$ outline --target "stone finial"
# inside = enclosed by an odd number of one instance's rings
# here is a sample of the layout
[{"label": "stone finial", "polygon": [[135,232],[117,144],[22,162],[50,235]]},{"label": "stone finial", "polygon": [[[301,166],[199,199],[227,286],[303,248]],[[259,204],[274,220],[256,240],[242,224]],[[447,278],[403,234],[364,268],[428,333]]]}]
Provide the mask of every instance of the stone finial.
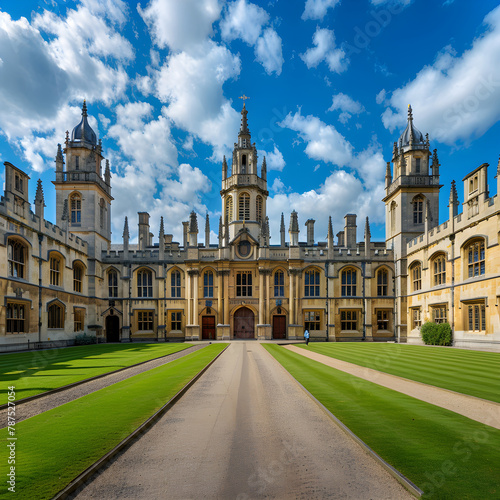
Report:
[{"label": "stone finial", "polygon": [[64,201],[62,214],[61,219],[61,220],[65,221],[69,221],[69,216],[68,201],[66,198]]},{"label": "stone finial", "polygon": [[163,216],[160,217],[160,221],[159,238],[160,246],[163,244],[164,240],[164,234],[165,236],[164,229],[164,221]]},{"label": "stone finial", "polygon": [[60,161],[63,162],[64,160],[62,151],[61,144],[58,144],[57,147],[56,161]]},{"label": "stone finial", "polygon": [[223,220],[222,216],[220,216],[219,221],[218,239],[219,241],[219,248],[222,248],[223,246]]},{"label": "stone finial", "polygon": [[198,228],[197,215],[195,211],[194,210],[190,213],[189,228],[189,232],[192,233],[198,233]]},{"label": "stone finial", "polygon": [[109,161],[110,160],[106,159],[105,166],[105,182],[108,186],[110,183],[110,176],[111,178],[110,170]]},{"label": "stone finial", "polygon": [[386,184],[386,189],[392,182],[392,176],[391,171],[390,162],[387,162],[386,167],[386,172],[385,176]]},{"label": "stone finial", "polygon": [[283,248],[285,245],[285,230],[284,215],[282,212],[281,216],[280,231],[280,243]]},{"label": "stone finial", "polygon": [[333,248],[334,240],[333,227],[332,222],[332,218],[333,217],[329,216],[328,225],[327,240],[328,248]]},{"label": "stone finial", "polygon": [[205,246],[207,249],[210,245],[210,228],[209,215],[207,210],[206,214],[205,227]]},{"label": "stone finial", "polygon": [[43,204],[43,206],[45,206],[44,201],[44,197],[42,183],[41,179],[38,179],[37,184],[37,186],[35,198],[35,204]]},{"label": "stone finial", "polygon": [[405,176],[406,174],[406,165],[407,167],[406,159],[403,153],[401,156],[401,169],[400,167],[401,176]]},{"label": "stone finial", "polygon": [[298,215],[296,211],[294,210],[293,210],[290,217],[290,222],[289,231],[292,232],[297,233],[299,232]]},{"label": "stone finial", "polygon": [[426,140],[425,141],[425,145],[428,150],[430,146],[429,135],[427,132],[425,135]]},{"label": "stone finial", "polygon": [[222,180],[224,180],[227,178],[227,174],[228,168],[227,161],[225,155],[223,156],[222,169]]},{"label": "stone finial", "polygon": [[244,101],[243,106],[241,113],[242,116],[241,121],[241,125],[239,135],[250,135],[250,132],[248,128],[247,116],[248,112],[245,107],[245,103]]},{"label": "stone finial", "polygon": [[394,141],[393,146],[393,160],[397,157],[399,153],[398,152],[398,148],[397,141]]},{"label": "stone finial", "polygon": [[369,222],[369,218],[367,215],[365,225],[365,238],[370,238],[371,236],[371,234]]},{"label": "stone finial", "polygon": [[124,226],[123,233],[122,235],[123,239],[128,241],[130,237],[129,233],[128,218],[129,217],[125,216]]},{"label": "stone finial", "polygon": [[87,109],[86,100],[84,99],[82,107],[82,116],[87,117],[85,116],[89,116],[87,114]]},{"label": "stone finial", "polygon": [[266,158],[264,155],[263,159],[261,171],[261,178],[265,180],[267,179],[267,165]]}]

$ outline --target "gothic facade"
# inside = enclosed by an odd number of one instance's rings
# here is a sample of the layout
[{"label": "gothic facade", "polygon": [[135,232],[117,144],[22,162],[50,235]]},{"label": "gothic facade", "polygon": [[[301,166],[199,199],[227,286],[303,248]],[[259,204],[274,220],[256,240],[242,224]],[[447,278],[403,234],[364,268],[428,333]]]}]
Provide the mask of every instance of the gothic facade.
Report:
[{"label": "gothic facade", "polygon": [[230,166],[225,157],[222,164],[221,207],[217,242],[210,242],[210,218],[205,219],[205,242],[198,242],[198,219],[194,211],[183,225],[183,242],[176,242],[164,230],[162,218],[157,243],[152,235],[147,212],[138,213],[138,243],[131,245],[127,218],[121,245],[111,244],[111,178],[109,164],[103,157],[102,146],[88,122],[85,102],[81,120],[56,154],[56,225],[45,220],[43,188],[39,180],[33,210],[27,196],[29,176],[12,164],[5,162],[5,192],[0,204],[0,343],[71,339],[80,332],[93,333],[105,341],[158,340],[301,339],[306,328],[311,332],[311,340],[420,341],[419,328],[424,320],[451,322],[457,342],[492,345],[500,341],[498,304],[500,295],[498,240],[500,209],[498,197],[488,198],[485,164],[465,178],[464,213],[458,214],[458,197],[453,184],[450,199],[450,220],[439,226],[439,163],[435,149],[431,154],[429,142],[414,126],[410,107],[407,128],[394,145],[392,170],[388,162],[386,177],[386,241],[371,242],[369,220],[364,221],[364,240],[357,241],[357,215],[346,214],[343,229],[334,237],[331,217],[327,229],[327,241],[315,241],[315,220],[306,220],[306,241],[299,241],[299,219],[295,210],[290,215],[287,240],[283,213],[278,244],[270,244],[266,158],[259,165],[256,146],[251,140],[245,104]]}]

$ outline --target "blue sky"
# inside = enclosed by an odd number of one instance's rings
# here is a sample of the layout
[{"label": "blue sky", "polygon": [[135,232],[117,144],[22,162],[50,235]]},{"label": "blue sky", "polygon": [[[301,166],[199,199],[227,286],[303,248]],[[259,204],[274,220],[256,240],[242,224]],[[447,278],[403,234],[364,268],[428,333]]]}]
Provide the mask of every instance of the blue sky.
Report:
[{"label": "blue sky", "polygon": [[[232,146],[237,137],[243,94],[247,95],[249,127],[259,152],[259,163],[267,156],[271,244],[279,242],[279,215],[284,211],[287,224],[291,210],[299,212],[300,240],[306,240],[305,220],[316,219],[316,239],[326,239],[328,215],[332,216],[335,234],[343,228],[345,213],[358,213],[358,239],[363,237],[364,218],[369,215],[373,239],[384,239],[384,181],[386,161],[391,161],[392,145],[404,128],[408,103],[412,104],[415,126],[430,135],[431,149],[437,148],[442,182],[440,221],[446,220],[450,181],[456,179],[462,201],[461,177],[484,162],[490,163],[490,194],[495,194],[500,112],[500,8],[497,1],[431,0],[276,0],[272,1],[154,0],[137,3],[118,0],[44,1],[16,1],[0,8],[0,158],[26,170],[31,177],[31,202],[38,177],[43,180],[48,220],[55,220],[53,173],[57,146],[79,121],[82,101],[86,97],[92,124],[111,163],[113,242],[120,242],[125,214],[129,217],[132,238],[136,237],[137,211],[151,213],[151,229],[157,238],[160,215],[165,218],[165,230],[182,242],[182,224],[191,210],[210,215],[214,244],[221,209],[220,196],[221,161],[224,154],[231,158]],[[198,223],[203,239],[204,223]]]}]

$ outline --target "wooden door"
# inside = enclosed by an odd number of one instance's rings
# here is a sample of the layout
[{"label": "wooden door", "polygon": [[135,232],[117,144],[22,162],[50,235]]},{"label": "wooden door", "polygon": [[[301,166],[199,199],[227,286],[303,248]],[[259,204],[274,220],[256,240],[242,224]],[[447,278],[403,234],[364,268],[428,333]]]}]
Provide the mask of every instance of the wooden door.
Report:
[{"label": "wooden door", "polygon": [[209,340],[215,340],[216,336],[215,320],[215,316],[202,316],[202,339]]},{"label": "wooden door", "polygon": [[119,333],[119,320],[118,316],[112,315],[108,315],[106,318],[106,342],[120,342]]},{"label": "wooden door", "polygon": [[273,339],[286,339],[286,316],[284,315],[274,315],[273,318],[273,329],[272,331],[273,335]]},{"label": "wooden door", "polygon": [[234,315],[234,338],[246,339],[255,338],[254,329],[254,313],[249,309],[244,307],[237,310]]}]

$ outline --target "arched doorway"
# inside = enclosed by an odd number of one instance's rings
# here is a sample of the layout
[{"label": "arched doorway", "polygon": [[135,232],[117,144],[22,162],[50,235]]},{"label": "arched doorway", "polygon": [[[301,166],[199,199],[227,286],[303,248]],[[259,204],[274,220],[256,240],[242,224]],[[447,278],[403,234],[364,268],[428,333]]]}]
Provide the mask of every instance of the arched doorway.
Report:
[{"label": "arched doorway", "polygon": [[108,315],[106,318],[106,342],[120,342],[119,333],[119,317],[115,315]]},{"label": "arched doorway", "polygon": [[234,314],[234,338],[243,339],[249,339],[255,337],[254,332],[254,314],[248,307],[244,307],[237,310]]},{"label": "arched doorway", "polygon": [[273,315],[272,330],[273,339],[286,339],[286,315]]}]

